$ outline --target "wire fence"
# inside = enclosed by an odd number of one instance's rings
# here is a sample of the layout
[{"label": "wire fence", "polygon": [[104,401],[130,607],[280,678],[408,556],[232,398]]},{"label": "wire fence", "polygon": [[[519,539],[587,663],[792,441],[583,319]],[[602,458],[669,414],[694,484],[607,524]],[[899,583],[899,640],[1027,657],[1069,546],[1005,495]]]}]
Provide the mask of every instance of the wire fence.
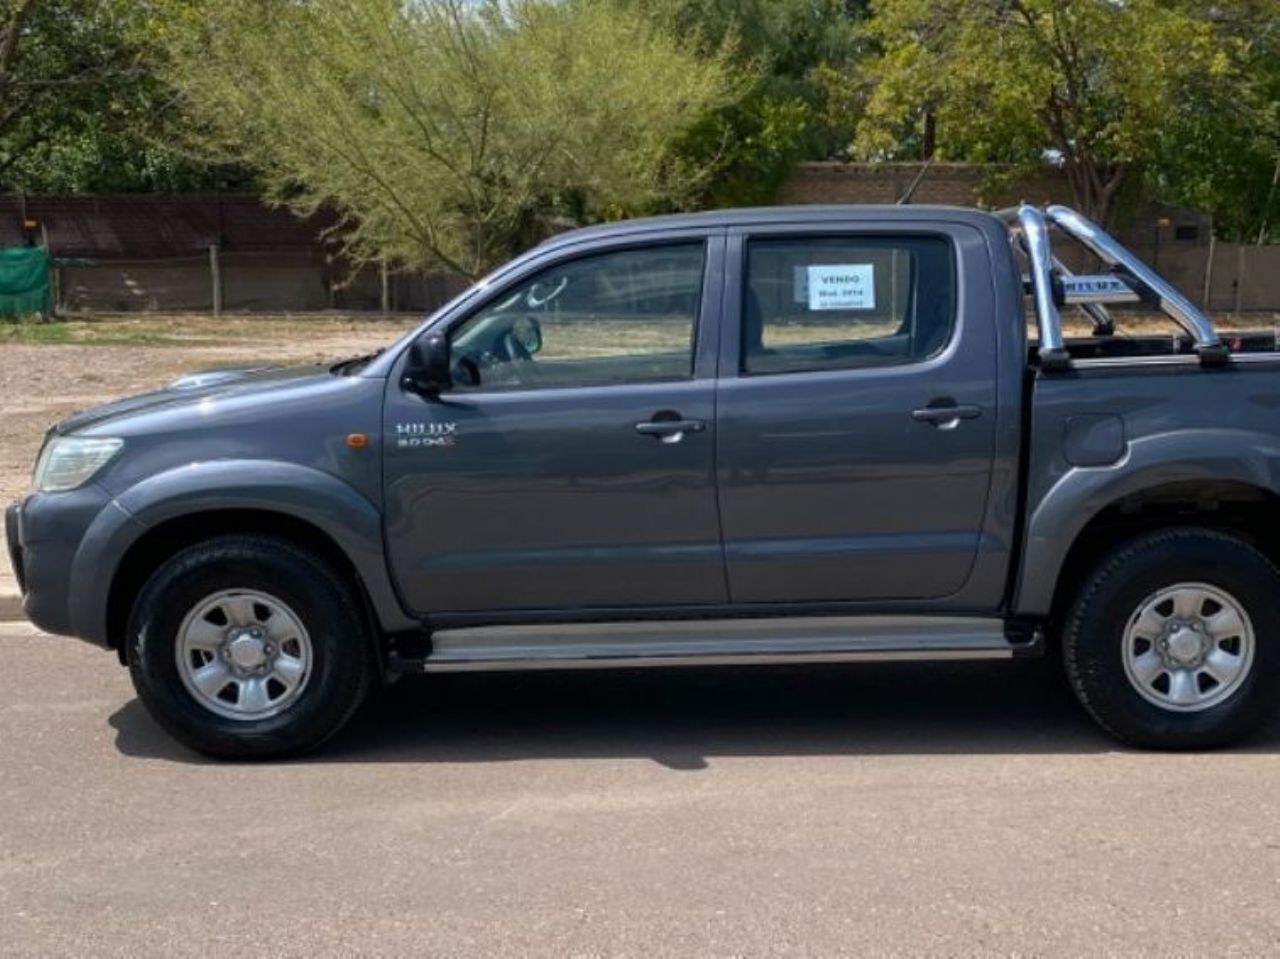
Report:
[{"label": "wire fence", "polygon": [[306,251],[266,252],[224,252],[212,246],[206,255],[137,259],[54,258],[52,283],[55,309],[60,313],[125,312],[305,312],[326,310],[429,313],[463,288],[465,282],[451,275],[435,273],[396,274],[371,267],[356,270]]},{"label": "wire fence", "polygon": [[[207,254],[148,258],[53,258],[51,279],[56,313],[130,312],[304,312],[328,310],[425,313],[435,309],[464,288],[465,280],[443,273],[386,273],[375,266],[356,270],[308,251],[261,252],[225,252],[212,248]],[[1196,304],[1213,313],[1280,312],[1280,246],[1259,246],[1217,242],[1201,246],[1161,251],[1155,257],[1150,249],[1135,251]]]}]

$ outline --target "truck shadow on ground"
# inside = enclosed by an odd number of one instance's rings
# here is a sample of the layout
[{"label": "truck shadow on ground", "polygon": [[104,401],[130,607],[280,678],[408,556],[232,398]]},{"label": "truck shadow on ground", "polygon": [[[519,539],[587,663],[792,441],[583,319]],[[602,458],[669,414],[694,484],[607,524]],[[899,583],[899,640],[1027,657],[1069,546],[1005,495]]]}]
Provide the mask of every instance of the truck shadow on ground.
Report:
[{"label": "truck shadow on ground", "polygon": [[[647,758],[673,769],[697,771],[715,756],[1048,753],[1093,753],[1121,748],[1096,728],[1073,698],[1054,660],[1008,663],[905,664],[735,667],[440,675],[408,678],[376,695],[336,739],[300,762],[494,762],[547,758]],[[118,749],[127,755],[185,762],[203,761],[168,738],[135,699],[111,716]],[[1280,747],[1280,723],[1275,723],[1240,749],[1270,751]]]}]

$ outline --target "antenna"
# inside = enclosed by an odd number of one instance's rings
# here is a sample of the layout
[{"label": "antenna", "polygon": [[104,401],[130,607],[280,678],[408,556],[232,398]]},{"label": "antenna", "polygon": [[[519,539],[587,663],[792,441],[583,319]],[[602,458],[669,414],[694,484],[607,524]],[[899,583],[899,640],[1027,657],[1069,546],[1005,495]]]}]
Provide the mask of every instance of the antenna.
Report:
[{"label": "antenna", "polygon": [[913,195],[919,185],[930,168],[934,161],[934,155],[930,155],[924,162],[920,170],[904,194],[897,200],[895,205],[909,205]]}]

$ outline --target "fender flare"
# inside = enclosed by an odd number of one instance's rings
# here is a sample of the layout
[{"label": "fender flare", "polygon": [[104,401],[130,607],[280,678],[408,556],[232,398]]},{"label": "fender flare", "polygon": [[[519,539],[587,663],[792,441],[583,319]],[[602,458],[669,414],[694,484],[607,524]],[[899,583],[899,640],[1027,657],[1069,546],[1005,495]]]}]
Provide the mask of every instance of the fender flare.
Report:
[{"label": "fender flare", "polygon": [[103,645],[108,643],[108,600],[122,561],[130,548],[148,531],[169,520],[217,510],[253,510],[281,514],[306,523],[329,537],[348,559],[360,578],[379,624],[386,633],[421,628],[421,623],[407,614],[393,586],[387,566],[380,510],[367,498],[335,475],[287,461],[233,460],[192,463],[150,476],[117,495],[89,526],[73,560],[70,575],[70,619],[75,632]]},{"label": "fender flare", "polygon": [[1015,616],[1039,617],[1049,615],[1063,565],[1082,530],[1106,508],[1129,496],[1169,484],[1190,481],[1231,481],[1280,495],[1280,441],[1275,436],[1252,431],[1225,429],[1199,429],[1168,432],[1130,441],[1126,454],[1117,463],[1104,467],[1080,467],[1067,470],[1028,514],[1024,550],[1013,608]]}]

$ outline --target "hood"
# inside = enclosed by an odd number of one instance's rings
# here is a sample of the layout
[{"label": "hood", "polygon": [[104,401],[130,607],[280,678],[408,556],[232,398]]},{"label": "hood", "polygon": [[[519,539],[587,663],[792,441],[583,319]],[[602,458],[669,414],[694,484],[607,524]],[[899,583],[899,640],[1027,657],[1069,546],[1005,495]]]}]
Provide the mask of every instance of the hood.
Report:
[{"label": "hood", "polygon": [[265,395],[282,388],[295,386],[307,378],[328,381],[332,376],[328,366],[284,367],[255,367],[214,369],[182,375],[163,389],[127,397],[77,413],[57,424],[52,431],[58,434],[67,434],[103,425],[131,415],[150,412],[164,408],[194,404],[211,397]]}]

